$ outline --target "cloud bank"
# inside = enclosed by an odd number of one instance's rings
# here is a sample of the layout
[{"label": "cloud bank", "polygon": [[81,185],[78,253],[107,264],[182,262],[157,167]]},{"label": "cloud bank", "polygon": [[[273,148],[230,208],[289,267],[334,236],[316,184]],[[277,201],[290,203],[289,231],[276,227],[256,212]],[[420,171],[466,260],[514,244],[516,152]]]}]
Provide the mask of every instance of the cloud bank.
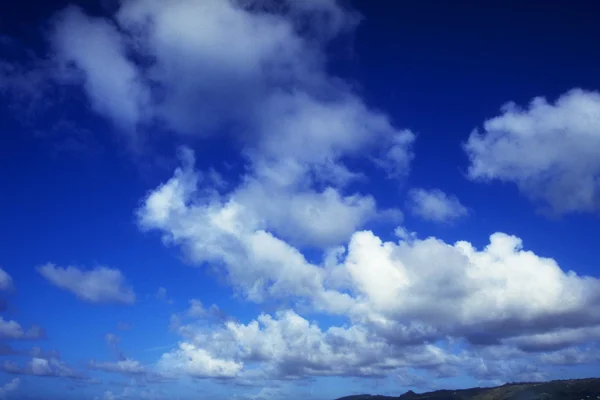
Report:
[{"label": "cloud bank", "polygon": [[[277,308],[240,321],[226,317],[217,304],[207,308],[194,298],[188,309],[172,316],[170,325],[180,342],[151,365],[123,356],[116,346],[119,338],[111,334],[105,338],[118,360],[88,362],[89,370],[157,379],[184,376],[242,385],[330,376],[379,377],[394,375],[404,384],[421,385],[426,380],[466,374],[486,382],[501,380],[537,380],[545,378],[544,366],[598,362],[589,351],[600,339],[600,279],[579,275],[545,255],[532,252],[514,233],[492,232],[484,247],[462,240],[451,242],[410,232],[402,224],[402,210],[382,207],[374,194],[365,192],[361,183],[378,174],[397,185],[410,173],[416,134],[362,99],[349,83],[330,73],[327,48],[357,26],[361,17],[332,0],[290,1],[194,0],[124,0],[112,18],[93,17],[74,5],[60,12],[51,22],[49,70],[43,76],[54,84],[81,88],[94,112],[110,121],[130,150],[141,155],[166,136],[187,144],[179,148],[179,165],[170,178],[149,190],[134,213],[140,230],[160,236],[163,244],[182,254],[191,265],[218,273],[241,301]],[[552,103],[537,97],[525,109],[511,103],[471,134],[463,146],[469,159],[469,180],[513,182],[526,196],[555,213],[598,212],[598,199],[600,102],[598,93],[574,89]],[[50,283],[90,303],[135,303],[136,297],[120,270],[103,267],[84,269],[46,264],[37,270]],[[435,189],[414,188],[408,192],[407,207],[415,216],[435,222],[452,222],[469,214],[457,197]],[[211,168],[199,169],[194,146],[216,137],[233,148],[241,161],[241,173],[234,179]],[[81,376],[54,357],[34,356],[25,366],[8,361],[2,366],[6,373],[77,378]],[[11,320],[0,319],[0,333],[7,341],[37,336]],[[370,228],[379,221],[397,227],[394,237]],[[126,398],[136,393],[127,387],[120,395],[107,390],[104,399]],[[11,278],[0,269],[0,288],[10,287]],[[154,298],[169,301],[166,289],[160,286]],[[3,89],[14,84],[0,80]]]},{"label": "cloud bank", "polygon": [[226,323],[216,331],[190,325],[178,328],[184,339],[179,349],[164,355],[161,364],[196,376],[241,377],[256,369],[245,370],[247,363],[262,363],[263,373],[290,378],[320,375],[379,375],[390,369],[421,365],[406,356],[411,348],[420,357],[432,352],[443,360],[425,362],[425,366],[461,364],[468,361],[431,343],[451,339],[473,345],[513,346],[524,351],[559,350],[584,341],[591,334],[595,339],[600,320],[600,280],[562,269],[554,260],[525,250],[519,237],[498,232],[490,236],[488,245],[479,250],[467,241],[448,243],[433,237],[423,239],[400,232],[397,241],[385,241],[370,231],[357,231],[350,236],[347,245],[324,250],[322,262],[309,262],[300,250],[281,238],[277,230],[268,230],[268,220],[259,225],[250,208],[230,198],[203,195],[209,188],[203,187],[188,154],[185,166],[176,170],[174,177],[149,194],[138,213],[142,228],[160,231],[164,243],[181,248],[188,258],[199,266],[210,264],[218,267],[240,296],[257,303],[290,299],[318,313],[345,317],[352,324],[348,327],[331,327],[324,330],[290,310],[273,315],[264,314],[248,324]]}]

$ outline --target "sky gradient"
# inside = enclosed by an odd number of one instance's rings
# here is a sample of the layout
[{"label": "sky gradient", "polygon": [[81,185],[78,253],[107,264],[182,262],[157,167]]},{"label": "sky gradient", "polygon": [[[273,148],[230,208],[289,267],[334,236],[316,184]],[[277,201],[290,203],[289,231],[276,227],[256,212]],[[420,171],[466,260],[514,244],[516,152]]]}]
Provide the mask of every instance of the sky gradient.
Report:
[{"label": "sky gradient", "polygon": [[595,50],[597,4],[553,2],[542,7],[518,2],[370,2],[323,0],[139,0],[71,2],[57,0],[0,5],[0,399],[112,399],[329,399],[357,393],[386,394],[598,375],[600,364],[600,276],[597,253],[600,234],[600,52]]}]

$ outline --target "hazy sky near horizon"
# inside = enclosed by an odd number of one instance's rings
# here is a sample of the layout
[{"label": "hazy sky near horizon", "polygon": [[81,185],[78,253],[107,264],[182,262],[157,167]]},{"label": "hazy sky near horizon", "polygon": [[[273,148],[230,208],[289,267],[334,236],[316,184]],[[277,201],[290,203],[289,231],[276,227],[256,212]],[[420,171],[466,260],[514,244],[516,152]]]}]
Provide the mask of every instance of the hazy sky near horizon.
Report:
[{"label": "hazy sky near horizon", "polygon": [[125,399],[331,399],[357,393],[385,394],[597,375],[600,365],[600,275],[597,256],[600,233],[600,52],[596,51],[598,5],[587,2],[491,2],[284,0],[150,0],[88,1],[42,0],[0,5],[0,399]]}]

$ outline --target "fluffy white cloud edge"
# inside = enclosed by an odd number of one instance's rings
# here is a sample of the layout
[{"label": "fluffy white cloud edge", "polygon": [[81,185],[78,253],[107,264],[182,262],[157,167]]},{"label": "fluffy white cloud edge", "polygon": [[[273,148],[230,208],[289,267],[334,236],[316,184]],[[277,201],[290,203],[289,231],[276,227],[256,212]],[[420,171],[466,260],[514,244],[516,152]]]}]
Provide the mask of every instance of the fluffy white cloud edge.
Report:
[{"label": "fluffy white cloud edge", "polygon": [[574,89],[562,95],[553,104],[542,97],[533,98],[528,106],[521,107],[511,102],[504,106],[500,115],[485,121],[481,131],[475,130],[463,146],[470,160],[468,175],[471,180],[486,181],[496,180],[514,183],[522,193],[542,206],[543,211],[559,215],[580,212],[597,213],[600,209],[600,159],[596,153],[600,145],[600,92]]}]

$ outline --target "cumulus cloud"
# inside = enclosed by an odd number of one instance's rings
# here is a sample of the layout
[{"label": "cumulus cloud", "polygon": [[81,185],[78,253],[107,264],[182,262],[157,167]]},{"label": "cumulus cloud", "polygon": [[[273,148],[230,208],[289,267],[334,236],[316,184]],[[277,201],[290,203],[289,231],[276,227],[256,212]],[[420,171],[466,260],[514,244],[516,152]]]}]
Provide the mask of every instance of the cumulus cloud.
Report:
[{"label": "cumulus cloud", "polygon": [[470,243],[463,241],[450,245],[436,238],[418,239],[396,243],[385,242],[370,232],[357,232],[350,241],[347,256],[343,265],[359,297],[365,297],[379,313],[416,318],[443,329],[470,329],[483,324],[506,324],[504,329],[513,324],[518,325],[518,329],[525,329],[528,324],[552,324],[549,320],[567,315],[587,321],[597,322],[599,314],[594,311],[588,312],[588,308],[600,300],[595,292],[600,284],[599,279],[577,276],[574,272],[563,272],[554,260],[540,257],[529,251],[525,251],[519,238],[502,233],[491,234],[489,244],[482,250],[475,249]]},{"label": "cumulus cloud", "polygon": [[118,303],[131,304],[135,302],[135,295],[132,289],[126,285],[125,279],[120,270],[103,267],[99,267],[89,270],[83,270],[73,266],[63,267],[59,267],[53,264],[49,263],[38,268],[38,271],[44,278],[57,287],[75,294],[79,298],[85,301],[93,303]]},{"label": "cumulus cloud", "polygon": [[[193,169],[193,155],[189,153],[184,168],[177,170],[174,177],[148,196],[138,214],[141,227],[146,230],[155,229],[164,231],[164,242],[184,245],[187,253],[196,262],[211,262],[228,264],[227,271],[231,283],[242,291],[251,300],[262,301],[266,291],[274,295],[285,296],[304,295],[319,290],[322,272],[315,266],[309,264],[299,251],[265,230],[265,224],[253,210],[237,202],[235,198],[222,197],[217,194],[203,194],[197,186],[199,176]],[[203,239],[194,243],[188,240],[191,236]],[[190,219],[187,211],[192,211],[194,218]],[[187,206],[189,201],[193,201],[197,204]],[[168,228],[178,226],[172,231]]]},{"label": "cumulus cloud", "polygon": [[[244,378],[246,374],[252,375],[255,370],[243,370],[244,364],[263,363],[262,374],[253,377],[285,379],[296,379],[308,376],[350,375],[355,376],[382,376],[391,369],[411,365],[427,368],[434,368],[459,359],[435,346],[423,344],[401,348],[392,345],[362,326],[354,326],[347,328],[334,326],[324,331],[317,325],[308,321],[291,310],[278,312],[275,316],[264,314],[247,324],[231,321],[226,322],[219,328],[212,327],[208,329],[202,327],[182,326],[179,331],[187,340],[180,343],[180,348],[165,354],[159,364],[164,368],[170,369],[185,362],[192,354],[197,354],[203,365],[218,365],[217,376]],[[201,374],[213,376],[216,372],[202,370]]]},{"label": "cumulus cloud", "polygon": [[464,146],[470,160],[468,176],[475,181],[488,181],[497,180],[516,184],[520,191],[531,199],[541,204],[544,209],[555,214],[564,214],[578,212],[598,212],[600,208],[600,162],[596,150],[600,145],[600,96],[598,92],[574,89],[559,97],[553,104],[542,97],[535,97],[526,108],[510,102],[503,107],[500,115],[484,122],[482,130],[473,132]]},{"label": "cumulus cloud", "polygon": [[450,196],[438,189],[426,190],[428,189],[412,189],[408,195],[408,206],[412,213],[417,216],[424,219],[436,222],[450,222],[468,215],[468,211],[466,207],[462,205],[456,196]]},{"label": "cumulus cloud", "polygon": [[489,244],[481,250],[464,241],[448,244],[437,238],[403,237],[397,242],[385,242],[370,231],[358,231],[351,236],[347,246],[331,252],[320,265],[309,262],[297,248],[267,231],[265,226],[257,223],[250,210],[232,200],[225,202],[217,197],[207,202],[196,185],[198,175],[191,170],[178,169],[174,177],[149,195],[139,212],[141,226],[161,232],[165,243],[180,246],[192,261],[200,265],[207,261],[221,266],[233,287],[250,300],[260,302],[270,299],[292,298],[308,300],[312,307],[325,312],[346,315],[357,321],[368,322],[394,337],[465,335],[474,341],[483,339],[487,330],[495,337],[510,337],[522,333],[536,333],[556,328],[576,328],[600,323],[600,316],[598,312],[600,280],[563,271],[553,259],[542,257],[524,249],[519,237],[498,233],[491,235]]},{"label": "cumulus cloud", "polygon": [[[297,248],[267,231],[252,218],[251,211],[232,201],[224,202],[216,196],[207,202],[198,183],[198,175],[187,166],[177,170],[172,179],[149,194],[138,213],[143,228],[160,231],[166,244],[180,246],[193,263],[204,266],[207,261],[221,268],[233,287],[250,301],[293,300],[321,313],[343,316],[352,323],[348,328],[332,327],[324,331],[291,310],[274,316],[264,315],[248,324],[226,321],[221,329],[205,330],[204,325],[176,324],[175,328],[186,338],[177,350],[165,354],[162,366],[204,377],[215,376],[243,379],[249,363],[259,362],[268,376],[297,377],[320,375],[378,375],[389,369],[422,365],[474,365],[472,359],[455,359],[443,349],[426,344],[454,338],[472,345],[504,345],[527,350],[528,343],[551,343],[552,351],[578,343],[577,332],[593,332],[600,324],[600,280],[563,270],[554,260],[524,249],[520,238],[503,233],[492,234],[487,245],[480,250],[464,240],[451,244],[433,237],[423,239],[398,232],[398,241],[385,241],[370,231],[358,231],[349,237],[348,245],[326,252],[322,263],[310,263]],[[473,373],[487,379],[495,373],[507,375],[515,365],[497,365],[484,362],[483,366],[472,366]],[[411,348],[422,356],[430,351],[447,361],[421,361],[409,358]],[[189,313],[206,320],[207,313],[201,303],[193,301]],[[533,377],[525,362],[512,376]],[[202,366],[213,365],[214,369],[199,369],[190,359],[202,360]],[[565,339],[548,339],[543,335],[567,335]]]},{"label": "cumulus cloud", "polygon": [[4,269],[0,268],[0,290],[8,290],[12,288],[13,286],[13,282],[12,278]]},{"label": "cumulus cloud", "polygon": [[0,338],[7,340],[36,340],[41,339],[45,337],[45,331],[38,326],[33,326],[27,330],[23,329],[21,325],[17,322],[13,320],[6,320],[2,317],[0,317]]},{"label": "cumulus cloud", "polygon": [[231,360],[221,359],[212,355],[206,350],[185,342],[180,344],[178,349],[165,354],[161,358],[158,363],[158,368],[169,373],[181,373],[198,378],[234,378],[241,370],[244,364]]},{"label": "cumulus cloud", "polygon": [[[172,177],[147,194],[136,213],[141,230],[159,233],[165,245],[181,249],[190,264],[218,271],[243,300],[280,305],[281,310],[242,323],[225,317],[217,306],[206,307],[198,300],[191,300],[189,309],[173,316],[170,327],[182,337],[178,347],[163,354],[156,366],[160,374],[236,380],[240,383],[270,379],[295,379],[313,376],[384,376],[395,370],[399,379],[417,384],[419,376],[406,372],[416,368],[434,377],[451,376],[461,369],[483,380],[513,377],[539,378],[542,373],[524,360],[525,354],[561,351],[594,336],[600,321],[600,280],[568,271],[554,260],[526,250],[518,237],[497,231],[483,249],[464,241],[449,243],[434,237],[422,238],[399,227],[396,239],[384,238],[363,227],[375,220],[388,219],[400,224],[401,211],[381,209],[375,198],[351,185],[367,178],[351,166],[365,162],[392,178],[402,178],[409,172],[415,135],[363,101],[347,83],[328,72],[325,50],[330,41],[355,27],[360,18],[333,0],[290,1],[188,0],[124,0],[111,18],[92,17],[76,7],[67,8],[53,20],[51,41],[54,82],[80,85],[95,112],[111,120],[135,147],[153,139],[145,125],[172,133],[183,143],[219,134],[241,152],[244,171],[236,183],[226,184],[216,170],[196,171],[194,153],[184,146],[179,153],[181,164]],[[575,92],[553,106],[537,100],[526,112],[509,105],[502,116],[484,123],[484,133],[473,132],[465,147],[471,158],[470,178],[514,181],[528,195],[565,212],[588,207],[596,173],[589,151],[593,146],[593,131],[584,121],[575,126],[560,110],[575,108],[589,110],[576,118],[593,123],[595,94]],[[119,270],[100,268],[89,271],[49,264],[38,269],[52,283],[90,302],[134,303],[135,297]],[[418,216],[440,222],[451,221],[468,214],[457,198],[436,190],[416,189],[409,194],[411,209]],[[121,356],[117,362],[90,362],[91,369],[136,376],[149,376],[155,369]],[[51,359],[22,367],[8,363],[4,369],[42,375],[52,369]],[[585,180],[567,207],[552,196],[568,188],[569,178]],[[326,326],[307,319],[300,312],[341,318],[346,324]],[[477,347],[511,349],[511,359],[498,363]],[[589,149],[578,162],[555,154],[555,142],[569,150]],[[545,135],[540,153],[528,158],[524,151]],[[561,174],[560,187],[544,187],[549,172]],[[132,393],[106,393],[105,399],[126,398]],[[160,288],[155,297],[167,299],[166,290]],[[564,133],[574,126],[576,141]],[[461,351],[451,347],[455,342],[469,349]]]}]

